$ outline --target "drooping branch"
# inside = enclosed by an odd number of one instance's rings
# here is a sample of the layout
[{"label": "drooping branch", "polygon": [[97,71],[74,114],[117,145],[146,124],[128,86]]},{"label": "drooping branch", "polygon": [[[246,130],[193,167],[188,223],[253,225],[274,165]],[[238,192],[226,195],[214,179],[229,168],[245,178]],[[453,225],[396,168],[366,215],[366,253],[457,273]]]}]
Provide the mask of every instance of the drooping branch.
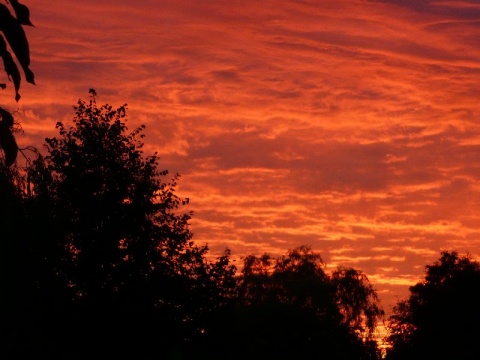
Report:
[{"label": "drooping branch", "polygon": [[35,85],[34,79],[34,75],[30,68],[30,54],[28,41],[20,21],[15,17],[12,14],[6,5],[0,4],[0,28],[10,47],[15,55],[25,74],[26,81]]},{"label": "drooping branch", "polygon": [[[0,57],[2,58],[5,72],[9,81],[13,83],[15,94],[15,99],[18,103],[21,97],[19,91],[22,77],[20,69],[22,69],[28,83],[35,84],[34,74],[30,67],[30,50],[28,41],[23,26],[34,26],[30,20],[30,12],[27,6],[21,3],[17,0],[6,0],[13,10],[13,14],[7,5],[0,4]],[[12,130],[13,126],[13,117],[11,113],[0,107],[0,146],[4,153],[4,165],[11,166],[16,160],[18,149]],[[0,83],[0,88],[5,89],[8,85],[5,83]],[[13,51],[14,57],[10,51]]]},{"label": "drooping branch", "polygon": [[8,78],[13,82],[16,94],[14,99],[18,102],[21,97],[19,93],[20,84],[21,80],[21,76],[19,71],[11,54],[7,49],[7,45],[3,37],[4,36],[0,36],[0,56],[2,57],[4,65],[4,69],[7,74]]}]

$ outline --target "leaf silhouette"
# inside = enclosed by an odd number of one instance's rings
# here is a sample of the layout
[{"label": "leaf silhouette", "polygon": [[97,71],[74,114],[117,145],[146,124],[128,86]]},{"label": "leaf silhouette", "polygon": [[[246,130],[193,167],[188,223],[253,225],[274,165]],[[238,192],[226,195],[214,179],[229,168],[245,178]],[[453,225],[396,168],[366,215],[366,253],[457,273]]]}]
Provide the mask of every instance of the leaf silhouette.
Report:
[{"label": "leaf silhouette", "polygon": [[29,69],[30,61],[29,44],[25,33],[21,24],[10,12],[6,5],[0,4],[0,29],[2,30],[7,41],[24,71],[27,82],[35,84],[33,72]]},{"label": "leaf silhouette", "polygon": [[18,151],[18,147],[14,136],[12,132],[11,128],[13,124],[13,116],[7,111],[0,107],[0,114],[2,117],[2,121],[0,121],[0,147],[3,149],[5,157],[5,165],[8,167],[12,165],[15,161],[17,156]]},{"label": "leaf silhouette", "polygon": [[0,107],[0,115],[2,119],[2,123],[6,126],[8,127],[12,127],[14,123],[14,119],[11,113],[4,109]]},{"label": "leaf silhouette", "polygon": [[11,54],[7,49],[7,45],[3,37],[0,34],[0,56],[3,58],[4,68],[9,78],[14,84],[16,94],[15,99],[17,103],[21,96],[20,97],[19,91],[21,79],[20,73],[15,63]]},{"label": "leaf silhouette", "polygon": [[30,12],[27,6],[23,4],[22,4],[17,0],[11,0],[9,1],[13,8],[17,19],[18,21],[21,25],[34,26],[31,22],[30,19]]}]

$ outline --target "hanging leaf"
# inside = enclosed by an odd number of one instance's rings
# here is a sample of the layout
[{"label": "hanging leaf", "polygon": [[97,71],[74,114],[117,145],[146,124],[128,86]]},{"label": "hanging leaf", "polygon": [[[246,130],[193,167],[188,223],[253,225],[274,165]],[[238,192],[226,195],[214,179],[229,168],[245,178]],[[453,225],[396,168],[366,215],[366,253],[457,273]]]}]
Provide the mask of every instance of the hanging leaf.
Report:
[{"label": "hanging leaf", "polygon": [[15,94],[16,92],[15,100],[18,102],[21,96],[20,97],[19,91],[21,78],[20,73],[15,63],[11,54],[7,49],[7,45],[3,37],[0,34],[0,56],[3,58],[4,68],[9,78],[13,82],[15,89]]},{"label": "hanging leaf", "polygon": [[10,12],[6,5],[0,4],[0,27],[7,41],[24,71],[25,75],[26,81],[35,85],[34,75],[30,68],[30,57],[28,40],[21,24]]},{"label": "hanging leaf", "polygon": [[18,21],[21,25],[34,26],[31,22],[30,19],[30,12],[27,6],[23,4],[19,3],[19,1],[17,0],[11,0],[9,1],[13,8],[17,19]]},{"label": "hanging leaf", "polygon": [[[34,74],[30,68],[30,53],[28,41],[22,25],[33,26],[30,20],[30,15],[28,7],[16,0],[6,1],[12,6],[15,16],[10,11],[6,5],[0,3],[0,31],[4,33],[0,37],[0,56],[3,60],[4,68],[9,80],[13,82],[15,90],[15,99],[18,103],[20,96],[19,92],[21,81],[21,75],[17,63],[7,47],[7,43],[24,72],[26,81],[35,85]],[[16,160],[18,152],[18,147],[12,131],[14,120],[12,114],[0,107],[0,148],[2,148],[4,153],[4,163],[7,167],[12,165]],[[5,90],[6,84],[0,82],[0,88]]]}]

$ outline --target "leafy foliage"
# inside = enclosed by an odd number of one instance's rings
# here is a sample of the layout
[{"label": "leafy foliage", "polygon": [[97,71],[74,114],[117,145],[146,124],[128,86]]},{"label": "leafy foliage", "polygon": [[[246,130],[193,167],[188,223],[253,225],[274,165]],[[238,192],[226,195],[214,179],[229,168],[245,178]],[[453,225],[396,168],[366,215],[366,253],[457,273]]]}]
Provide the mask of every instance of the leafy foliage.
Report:
[{"label": "leafy foliage", "polygon": [[5,213],[0,229],[9,241],[1,274],[15,274],[4,281],[6,293],[17,295],[10,298],[8,312],[2,312],[2,335],[6,342],[0,355],[6,358],[29,358],[34,355],[43,358],[87,358],[94,352],[101,357],[122,359],[173,358],[222,358],[233,349],[238,349],[232,358],[280,358],[378,359],[378,351],[372,335],[377,321],[383,314],[374,290],[362,272],[348,268],[339,268],[329,275],[320,256],[307,247],[299,247],[278,258],[267,255],[246,257],[240,278],[236,276],[236,268],[231,265],[229,250],[214,261],[207,260],[208,248],[194,244],[189,226],[192,213],[177,213],[189,202],[175,194],[179,175],[165,181],[169,171],[160,170],[157,155],[143,156],[143,125],[130,132],[127,127],[127,106],[96,105],[96,93],[92,88],[89,101],[78,100],[72,124],[57,123],[58,136],[46,139],[46,155],[36,158],[21,177],[13,168],[3,167],[8,183],[2,196],[9,203],[10,213]]},{"label": "leafy foliage", "polygon": [[[0,3],[0,29],[2,33],[0,36],[0,55],[3,60],[6,73],[8,77],[14,84],[16,94],[15,98],[17,102],[21,97],[19,93],[21,78],[20,72],[14,59],[7,47],[7,43],[13,52],[25,75],[26,81],[35,85],[34,75],[30,68],[30,53],[29,44],[23,26],[33,26],[30,20],[30,14],[27,6],[18,2],[17,0],[10,0],[9,2],[13,9],[13,14],[6,5]],[[1,87],[5,88],[7,84],[2,84]]]},{"label": "leafy foliage", "polygon": [[467,256],[461,256],[455,251],[449,252],[445,250],[434,264],[426,266],[425,280],[410,288],[410,297],[399,302],[396,306],[393,314],[390,318],[390,328],[391,334],[388,339],[392,347],[388,353],[388,359],[424,359],[428,358],[445,359],[478,359],[480,355],[480,347],[477,341],[480,335],[480,311],[478,305],[480,301],[480,295],[477,290],[480,285],[480,265]]},{"label": "leafy foliage", "polygon": [[[229,348],[238,348],[238,358],[291,358],[308,359],[317,358],[340,359],[375,359],[379,356],[372,334],[372,330],[383,313],[379,306],[377,297],[367,278],[361,272],[351,269],[339,269],[331,275],[326,274],[321,256],[307,247],[303,246],[288,252],[286,256],[275,258],[265,255],[259,257],[252,255],[245,258],[238,288],[238,296],[231,325],[233,337],[223,341]],[[237,340],[232,343],[232,338]]]},{"label": "leafy foliage", "polygon": [[[30,20],[30,13],[28,7],[17,0],[8,0],[13,12],[4,4],[0,4],[0,56],[3,60],[4,68],[8,79],[13,83],[15,91],[15,99],[18,103],[21,97],[19,91],[21,83],[21,73],[17,64],[18,63],[23,71],[27,82],[35,85],[34,74],[30,68],[30,53],[29,44],[23,26],[33,26]],[[4,164],[8,167],[14,163],[17,157],[18,149],[12,130],[13,124],[13,118],[10,112],[0,107],[0,146],[4,153]],[[5,89],[7,83],[0,83],[0,88]],[[10,49],[16,57],[11,55]]]},{"label": "leafy foliage", "polygon": [[376,292],[365,274],[352,268],[346,268],[340,267],[332,273],[331,280],[336,291],[335,295],[336,303],[342,315],[342,323],[355,332],[361,335],[362,338],[372,339],[377,325],[377,320],[385,314],[378,304],[379,300]]},{"label": "leafy foliage", "polygon": [[[194,245],[189,227],[190,213],[176,213],[188,200],[176,196],[178,174],[165,183],[168,171],[158,170],[158,156],[144,156],[142,151],[143,125],[129,133],[126,124],[126,104],[115,109],[109,105],[97,106],[95,90],[91,90],[90,101],[81,101],[74,107],[75,115],[71,127],[57,122],[59,136],[46,139],[47,156],[37,158],[27,172],[28,186],[24,198],[20,198],[25,233],[21,240],[27,245],[15,254],[16,259],[32,257],[27,277],[31,284],[26,298],[35,299],[28,327],[22,328],[23,336],[30,341],[28,348],[40,347],[35,350],[46,358],[58,356],[67,358],[72,352],[84,358],[94,351],[108,358],[146,358],[153,355],[168,357],[177,352],[185,352],[208,333],[209,317],[229,301],[235,284],[235,268],[229,264],[229,251],[213,262],[207,260],[208,247]],[[121,346],[112,346],[123,338],[129,339]],[[40,332],[41,323],[49,324]]]}]

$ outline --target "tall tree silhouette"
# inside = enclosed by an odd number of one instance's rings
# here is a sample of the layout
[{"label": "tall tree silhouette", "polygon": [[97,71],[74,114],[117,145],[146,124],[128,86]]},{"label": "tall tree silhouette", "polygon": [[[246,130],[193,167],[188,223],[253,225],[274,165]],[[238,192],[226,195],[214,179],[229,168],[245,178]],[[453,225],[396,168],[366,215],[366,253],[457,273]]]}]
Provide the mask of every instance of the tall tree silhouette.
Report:
[{"label": "tall tree silhouette", "polygon": [[[35,279],[37,296],[43,308],[36,308],[36,324],[30,324],[37,339],[30,336],[29,348],[46,357],[69,357],[73,353],[85,358],[94,352],[107,358],[142,359],[154,357],[169,358],[184,351],[208,333],[209,317],[226,303],[235,285],[235,268],[230,265],[228,251],[214,262],[206,260],[208,249],[194,244],[189,227],[190,213],[176,213],[188,200],[176,196],[178,174],[165,183],[168,171],[158,170],[158,156],[144,156],[142,150],[143,126],[129,132],[126,125],[126,104],[115,109],[109,105],[97,106],[95,90],[90,90],[90,101],[78,100],[72,126],[56,123],[60,136],[46,139],[47,155],[36,159],[28,170],[28,198],[24,201],[27,221],[22,227],[30,228],[29,251],[36,259],[37,271],[31,275]],[[47,324],[40,332],[40,324]]]},{"label": "tall tree silhouette", "polygon": [[444,251],[436,262],[431,265],[427,265],[425,279],[410,288],[410,298],[398,302],[390,319],[390,326],[391,335],[387,338],[392,347],[387,354],[387,359],[464,359],[471,360],[480,358],[480,344],[478,340],[480,336],[480,295],[478,289],[480,285],[480,266],[477,262],[466,256],[461,256],[455,251]]}]

